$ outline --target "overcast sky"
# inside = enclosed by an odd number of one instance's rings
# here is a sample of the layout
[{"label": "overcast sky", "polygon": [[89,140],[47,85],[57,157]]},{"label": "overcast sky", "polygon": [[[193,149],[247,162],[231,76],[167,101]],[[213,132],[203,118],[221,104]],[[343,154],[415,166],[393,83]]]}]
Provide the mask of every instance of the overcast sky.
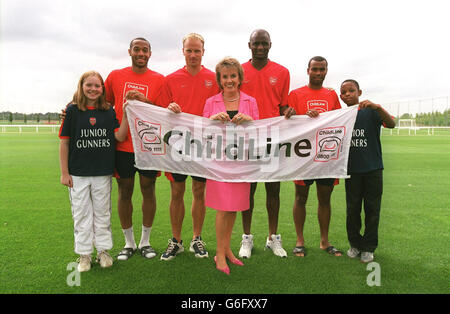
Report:
[{"label": "overcast sky", "polygon": [[[127,51],[131,38],[146,37],[151,43],[153,52],[148,67],[166,76],[184,65],[181,39],[186,33],[195,32],[202,34],[206,40],[203,64],[213,70],[218,61],[226,56],[232,56],[243,62],[248,61],[251,56],[247,43],[252,29],[265,28],[271,35],[272,45],[268,58],[287,67],[291,75],[291,90],[307,84],[306,66],[311,56],[322,55],[330,62],[325,85],[338,90],[343,79],[352,78],[359,80],[364,97],[379,103],[386,103],[443,97],[444,102],[450,94],[450,81],[446,76],[450,67],[450,45],[448,35],[450,28],[450,6],[446,0],[408,1],[387,0],[371,1],[346,1],[328,0],[316,1],[190,0],[143,1],[85,0],[0,0],[1,27],[0,40],[0,111],[37,112],[60,111],[71,98],[82,73],[91,69],[99,71],[105,79],[111,70],[132,65]],[[426,111],[428,104],[425,100],[420,111]]]}]

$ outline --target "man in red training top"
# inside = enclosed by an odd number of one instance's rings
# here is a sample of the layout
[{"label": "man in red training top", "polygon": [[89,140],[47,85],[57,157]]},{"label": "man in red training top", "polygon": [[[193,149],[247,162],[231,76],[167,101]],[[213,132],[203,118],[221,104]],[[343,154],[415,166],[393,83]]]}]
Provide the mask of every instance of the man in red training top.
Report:
[{"label": "man in red training top", "polygon": [[[160,99],[158,103],[163,106],[176,113],[183,112],[192,114],[202,116],[205,103],[208,98],[219,93],[219,89],[216,82],[215,73],[202,66],[202,57],[204,53],[204,40],[202,36],[195,33],[187,34],[183,39],[183,55],[185,56],[186,66],[169,75],[165,78],[163,91]],[[172,229],[172,239],[169,239],[169,243],[165,253],[162,254],[161,260],[170,260],[176,257],[176,255],[184,251],[181,236],[182,226],[185,213],[184,198],[186,175],[171,173],[166,173],[167,178],[170,179],[171,189],[170,213]],[[192,177],[192,186],[193,200],[191,209],[193,222],[193,238],[190,244],[190,251],[194,253],[196,257],[201,258],[208,257],[204,242],[201,237],[201,233],[206,211],[205,202],[205,196],[206,178]]]},{"label": "man in red training top", "polygon": [[[142,256],[146,258],[154,258],[157,254],[150,245],[149,238],[156,210],[155,182],[159,172],[137,169],[134,165],[135,161],[132,141],[129,129],[128,134],[125,141],[116,143],[115,169],[118,186],[118,212],[125,239],[125,245],[118,256],[118,260],[128,260],[138,248]],[[134,38],[130,44],[129,53],[132,63],[131,67],[112,71],[108,76],[105,82],[106,100],[113,106],[120,122],[122,118],[122,107],[126,99],[135,99],[145,102],[155,104],[160,95],[163,84],[164,76],[149,69],[147,65],[151,55],[151,45],[145,38]],[[136,246],[133,230],[132,217],[133,208],[132,199],[136,171],[139,172],[140,186],[143,197],[142,209],[143,217],[141,240],[138,246]]]},{"label": "man in red training top", "polygon": [[[296,190],[295,199],[293,210],[294,221],[297,235],[297,242],[293,252],[296,256],[303,257],[306,255],[303,232],[306,215],[306,204],[309,192],[309,188],[315,181],[316,183],[318,202],[318,217],[321,237],[320,248],[324,250],[328,253],[335,256],[342,256],[342,253],[331,245],[328,240],[328,234],[331,215],[331,207],[330,200],[334,185],[338,184],[339,180],[332,178],[327,179],[305,180],[294,181]],[[309,81],[308,85],[301,87],[290,92],[288,100],[289,106],[293,107],[298,114],[313,117],[317,117],[320,113],[341,108],[338,97],[335,91],[322,86],[328,70],[328,64],[326,59],[317,55],[309,60],[307,71]]]},{"label": "man in red training top", "polygon": [[[248,45],[252,55],[252,59],[242,65],[244,72],[244,81],[241,87],[242,91],[255,98],[257,101],[260,119],[276,117],[282,115],[288,118],[296,112],[287,105],[290,81],[290,75],[288,70],[284,67],[268,59],[268,54],[272,44],[270,36],[266,30],[259,29],[252,32]],[[280,182],[265,182],[266,196],[266,202],[269,224],[269,233],[267,238],[265,247],[271,249],[275,255],[282,257],[286,257],[288,253],[282,248],[281,235],[277,234],[279,209],[280,205]],[[254,204],[254,195],[256,191],[257,183],[252,183],[250,197],[250,209],[242,212],[243,233],[239,256],[245,258],[250,258],[253,245],[253,236],[251,233],[251,227],[252,215]]]}]

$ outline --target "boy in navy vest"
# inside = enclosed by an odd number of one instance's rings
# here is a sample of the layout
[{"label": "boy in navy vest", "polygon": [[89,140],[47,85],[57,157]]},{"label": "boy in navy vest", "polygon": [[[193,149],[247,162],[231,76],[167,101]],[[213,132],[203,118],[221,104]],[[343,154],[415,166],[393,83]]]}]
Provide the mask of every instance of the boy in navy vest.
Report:
[{"label": "boy in navy vest", "polygon": [[[345,181],[347,212],[346,225],[350,248],[347,253],[349,257],[354,258],[361,254],[361,262],[366,263],[373,261],[373,254],[378,245],[378,231],[383,184],[382,179],[383,164],[380,137],[380,127],[395,128],[395,122],[388,112],[379,105],[367,100],[359,102],[359,98],[362,94],[357,81],[349,79],[342,82],[340,90],[340,97],[348,106],[359,105],[351,141],[351,145],[348,162],[348,173],[351,177]],[[360,235],[361,227],[361,215],[362,203],[364,203],[365,221],[364,235]]]}]

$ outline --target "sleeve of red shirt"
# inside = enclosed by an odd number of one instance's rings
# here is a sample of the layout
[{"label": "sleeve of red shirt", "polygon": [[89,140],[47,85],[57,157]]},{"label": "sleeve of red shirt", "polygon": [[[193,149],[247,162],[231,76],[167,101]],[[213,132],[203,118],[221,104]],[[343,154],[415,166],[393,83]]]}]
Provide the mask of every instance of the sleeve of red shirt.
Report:
[{"label": "sleeve of red shirt", "polygon": [[282,87],[282,91],[280,107],[288,105],[288,99],[290,84],[290,74],[288,70],[286,68],[286,76],[284,80],[284,86]]},{"label": "sleeve of red shirt", "polygon": [[161,104],[161,97],[165,83],[165,78],[161,75],[160,79],[157,81],[155,80],[153,84],[153,92],[149,97],[152,99],[149,99],[151,103],[158,106],[163,107]]},{"label": "sleeve of red shirt", "polygon": [[161,107],[165,108],[169,107],[168,106],[172,101],[172,97],[170,87],[168,82],[167,79],[164,79],[159,97],[158,98],[156,104]]},{"label": "sleeve of red shirt", "polygon": [[107,78],[104,84],[105,84],[105,89],[106,101],[109,103],[114,107],[115,103],[114,102],[114,95],[111,80],[112,82],[112,77],[111,79],[112,73],[110,73]]},{"label": "sleeve of red shirt", "polygon": [[297,106],[297,98],[295,94],[296,93],[290,92],[288,96],[288,105],[293,108],[296,112],[297,115],[301,114],[301,112]]},{"label": "sleeve of red shirt", "polygon": [[333,89],[332,93],[333,93],[334,102],[334,106],[333,110],[340,109],[341,109],[341,106],[339,101],[339,97],[338,97],[336,92]]}]

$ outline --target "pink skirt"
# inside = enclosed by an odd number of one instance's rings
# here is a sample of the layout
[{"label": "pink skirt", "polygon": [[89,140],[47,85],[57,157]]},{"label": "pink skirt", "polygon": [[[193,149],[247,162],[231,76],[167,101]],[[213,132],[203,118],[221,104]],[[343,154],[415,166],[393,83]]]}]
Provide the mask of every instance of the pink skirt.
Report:
[{"label": "pink skirt", "polygon": [[249,209],[250,205],[249,197],[250,195],[250,188],[251,184],[249,183],[234,182],[230,183],[211,180],[208,179],[206,183],[206,197],[205,202],[206,206],[217,210],[226,211],[244,211]]}]

